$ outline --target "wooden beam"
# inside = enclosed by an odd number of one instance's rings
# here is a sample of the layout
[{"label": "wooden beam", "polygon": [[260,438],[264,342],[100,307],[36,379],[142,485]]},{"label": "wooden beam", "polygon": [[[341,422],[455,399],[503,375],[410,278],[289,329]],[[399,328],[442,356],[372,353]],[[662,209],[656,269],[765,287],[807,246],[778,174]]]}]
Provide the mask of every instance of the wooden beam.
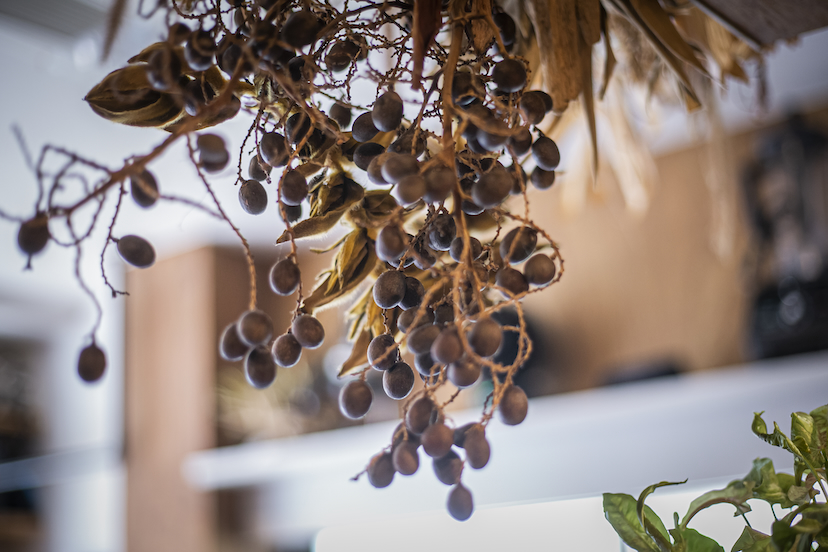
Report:
[{"label": "wooden beam", "polygon": [[771,46],[778,41],[792,39],[803,33],[828,26],[828,3],[824,0],[690,0],[698,7],[752,47],[758,49]]}]

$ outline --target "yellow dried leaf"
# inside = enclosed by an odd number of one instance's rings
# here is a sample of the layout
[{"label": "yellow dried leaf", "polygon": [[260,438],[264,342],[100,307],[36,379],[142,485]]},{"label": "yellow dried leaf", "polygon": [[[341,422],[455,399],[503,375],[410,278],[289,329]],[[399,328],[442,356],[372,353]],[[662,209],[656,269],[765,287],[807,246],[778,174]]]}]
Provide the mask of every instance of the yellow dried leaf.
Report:
[{"label": "yellow dried leaf", "polygon": [[705,75],[710,76],[699,60],[694,50],[681,36],[667,13],[661,6],[657,0],[626,0],[628,5],[632,7],[641,19],[643,23],[654,36],[677,57],[693,66]]},{"label": "yellow dried leaf", "polygon": [[338,373],[337,377],[341,378],[351,374],[357,372],[368,365],[367,351],[373,334],[368,330],[362,330],[359,334],[352,347],[351,353],[348,358],[343,364]]},{"label": "yellow dried leaf", "polygon": [[170,94],[159,92],[151,88],[148,82],[145,67],[130,65],[112,72],[90,90],[85,99],[96,114],[113,122],[132,126],[164,128],[184,117],[183,104]]},{"label": "yellow dried leaf", "polygon": [[608,31],[608,19],[606,11],[601,6],[601,30],[603,37],[605,49],[604,68],[603,73],[602,84],[598,95],[599,99],[603,100],[610,80],[617,62],[611,44],[611,40]]},{"label": "yellow dried leaf", "polygon": [[[334,186],[324,184],[318,187],[315,193],[316,197],[313,201],[311,215],[308,219],[299,222],[292,227],[294,237],[298,239],[321,235],[331,230],[353,204],[361,200],[365,193],[364,188],[352,180],[339,173],[331,177],[333,181],[342,183]],[[284,243],[291,238],[286,230],[278,239],[276,243]]]},{"label": "yellow dried leaf", "polygon": [[[373,242],[367,239],[364,247],[367,251],[362,260],[353,270],[350,277],[346,280],[340,280],[335,270],[331,271],[324,280],[320,282],[310,295],[303,301],[302,309],[308,312],[312,312],[316,309],[326,306],[343,297],[353,290],[370,275],[377,263],[377,259]],[[335,279],[336,283],[330,287],[330,279]]]}]

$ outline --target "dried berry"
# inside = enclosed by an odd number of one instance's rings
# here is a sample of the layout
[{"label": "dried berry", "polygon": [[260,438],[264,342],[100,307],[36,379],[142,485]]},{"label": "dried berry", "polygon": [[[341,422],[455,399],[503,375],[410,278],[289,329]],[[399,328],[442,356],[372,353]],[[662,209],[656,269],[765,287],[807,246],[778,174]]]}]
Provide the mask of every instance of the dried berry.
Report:
[{"label": "dried berry", "polygon": [[556,267],[554,261],[548,256],[543,254],[539,254],[534,256],[525,264],[523,272],[524,276],[529,284],[538,285],[545,285],[552,281],[556,273]]},{"label": "dried berry", "polygon": [[259,310],[249,310],[242,314],[237,323],[237,329],[239,337],[244,343],[250,347],[255,347],[269,342],[272,336],[273,330],[273,324],[269,315]]},{"label": "dried berry", "polygon": [[264,212],[267,206],[267,193],[261,183],[255,180],[246,180],[239,188],[238,196],[240,204],[245,211],[252,215],[258,215]]},{"label": "dried berry", "polygon": [[399,305],[402,309],[409,310],[420,306],[425,294],[425,289],[422,283],[417,278],[409,277],[405,277],[406,289],[405,294]]},{"label": "dried berry", "polygon": [[447,504],[447,508],[450,515],[457,521],[464,521],[470,518],[474,510],[473,499],[470,491],[459,482],[449,493]]},{"label": "dried berry", "polygon": [[373,338],[368,347],[367,356],[369,363],[375,370],[387,370],[393,366],[398,362],[399,354],[398,346],[391,334],[382,334]]},{"label": "dried berry", "polygon": [[272,267],[269,278],[271,289],[276,293],[283,296],[291,295],[297,290],[301,282],[301,273],[299,268],[293,259],[288,258],[278,262]]},{"label": "dried berry", "polygon": [[528,292],[529,288],[528,283],[522,273],[510,267],[506,266],[500,268],[496,274],[496,285],[501,288],[504,297],[508,299],[522,294]]},{"label": "dried berry", "polygon": [[290,15],[284,24],[281,29],[280,39],[287,44],[294,48],[298,49],[311,44],[316,40],[316,33],[320,30],[321,24],[318,18],[312,12],[303,10]]},{"label": "dried berry", "polygon": [[260,346],[250,350],[247,354],[244,364],[246,378],[249,384],[255,388],[259,389],[263,389],[271,385],[275,379],[276,375],[276,365],[270,352],[265,346]]},{"label": "dried berry", "polygon": [[373,297],[377,305],[385,309],[393,308],[398,305],[405,295],[406,289],[405,276],[402,272],[395,270],[389,270],[378,277],[374,285],[373,292]]},{"label": "dried berry", "polygon": [[481,365],[468,358],[462,358],[448,365],[447,374],[449,381],[457,387],[462,389],[470,386],[477,382],[480,377],[482,369]]},{"label": "dried berry", "polygon": [[403,362],[397,362],[383,373],[383,388],[388,397],[397,400],[405,399],[412,391],[415,379],[414,372],[408,364]]},{"label": "dried berry", "polygon": [[329,115],[339,126],[343,130],[350,124],[352,117],[351,109],[340,103],[334,103],[328,113]]},{"label": "dried berry", "polygon": [[405,425],[408,431],[414,434],[418,435],[422,434],[429,425],[432,412],[434,408],[434,404],[430,398],[426,397],[421,397],[411,402],[405,417]]},{"label": "dried berry", "polygon": [[379,131],[373,120],[371,112],[367,112],[358,116],[354,121],[352,127],[352,137],[359,142],[367,142],[376,136]]},{"label": "dried berry", "polygon": [[468,337],[469,345],[474,353],[484,358],[493,356],[499,349],[502,341],[502,329],[500,325],[490,317],[484,317],[479,320],[473,325]]},{"label": "dried berry", "polygon": [[44,214],[40,213],[34,217],[22,223],[18,232],[17,242],[21,251],[31,256],[43,250],[46,246],[51,236],[48,226],[49,218]]},{"label": "dried berry", "polygon": [[492,74],[492,79],[499,89],[505,92],[518,92],[526,85],[527,75],[525,67],[523,63],[515,59],[506,59],[496,64]]},{"label": "dried berry", "polygon": [[222,358],[229,361],[238,361],[244,358],[249,348],[241,339],[237,330],[237,324],[234,322],[226,327],[222,334],[219,345],[219,352]]},{"label": "dried berry", "polygon": [[531,228],[525,226],[514,229],[507,233],[500,245],[499,252],[504,261],[512,263],[520,263],[527,259],[534,251],[536,247],[538,238],[537,231]]},{"label": "dried berry", "polygon": [[366,415],[370,409],[373,398],[373,393],[370,386],[363,380],[352,380],[345,385],[340,391],[339,398],[339,406],[342,414],[351,419],[360,419]]},{"label": "dried berry", "polygon": [[403,103],[401,98],[396,92],[388,91],[381,95],[376,101],[372,109],[372,120],[377,129],[386,132],[397,130],[401,125],[403,114]]},{"label": "dried berry", "polygon": [[84,381],[89,382],[98,381],[103,375],[106,368],[107,362],[105,354],[94,342],[81,350],[79,357],[77,367],[78,374]]},{"label": "dried berry", "polygon": [[417,443],[410,441],[404,441],[394,448],[392,455],[392,461],[394,469],[402,475],[412,475],[419,469],[419,460],[418,447]]},{"label": "dried berry", "polygon": [[155,251],[151,244],[146,240],[138,236],[132,235],[127,235],[117,240],[117,248],[119,253],[123,260],[132,265],[139,268],[147,268],[153,265],[155,261]]},{"label": "dried berry", "polygon": [[302,351],[302,346],[290,332],[279,337],[274,341],[271,352],[275,362],[280,366],[287,368],[291,367],[297,364],[301,357]]},{"label": "dried berry", "polygon": [[[463,262],[462,256],[464,245],[464,240],[460,237],[456,237],[451,243],[449,251],[451,258],[457,262]],[[474,237],[471,237],[469,242],[470,246],[471,259],[474,260],[481,256],[483,249],[482,245],[478,239]]]},{"label": "dried berry", "polygon": [[555,142],[547,137],[543,136],[537,139],[532,147],[532,154],[535,161],[540,168],[547,171],[552,171],[556,169],[560,162],[560,153]]},{"label": "dried berry", "polygon": [[456,327],[452,326],[448,326],[442,330],[434,341],[430,350],[432,357],[438,362],[444,364],[450,364],[460,359],[464,354],[463,346]]},{"label": "dried berry", "polygon": [[388,486],[392,482],[395,472],[391,453],[387,452],[383,452],[373,457],[370,462],[366,472],[369,480],[370,484],[376,488],[383,488]]},{"label": "dried berry", "polygon": [[435,250],[440,251],[448,251],[456,235],[456,226],[453,216],[444,213],[435,216],[431,223],[428,234],[429,245]]},{"label": "dried berry", "polygon": [[511,425],[516,425],[521,423],[526,417],[528,410],[528,399],[523,389],[514,385],[510,385],[503,393],[498,408],[499,417],[504,424]]},{"label": "dried berry", "polygon": [[131,195],[136,204],[144,208],[152,207],[158,199],[159,193],[157,182],[153,175],[149,171],[145,170],[130,177],[130,189]]},{"label": "dried berry", "polygon": [[301,314],[294,319],[291,328],[291,332],[303,348],[312,349],[318,348],[323,342],[325,335],[324,327],[316,318],[308,314]]},{"label": "dried berry", "polygon": [[354,152],[353,159],[356,166],[363,170],[367,170],[372,160],[376,157],[386,152],[385,149],[382,145],[375,142],[365,142],[357,147]]},{"label": "dried berry", "polygon": [[284,175],[280,185],[280,200],[287,205],[294,206],[299,205],[304,201],[308,194],[308,185],[306,179],[300,172],[293,170],[287,170]]},{"label": "dried berry", "polygon": [[457,453],[452,449],[444,457],[433,459],[433,468],[438,480],[446,485],[454,485],[459,483],[463,467],[463,462]]}]

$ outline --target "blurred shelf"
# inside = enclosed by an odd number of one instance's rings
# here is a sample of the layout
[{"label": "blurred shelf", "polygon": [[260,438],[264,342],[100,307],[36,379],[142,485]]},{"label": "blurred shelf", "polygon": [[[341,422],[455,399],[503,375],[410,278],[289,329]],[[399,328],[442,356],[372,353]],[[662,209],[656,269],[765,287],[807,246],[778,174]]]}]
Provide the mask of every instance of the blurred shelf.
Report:
[{"label": "blurred shelf", "polygon": [[[777,421],[787,431],[790,412],[810,410],[828,402],[828,351],[702,372],[531,400],[527,420],[519,426],[507,427],[494,420],[486,430],[492,444],[492,460],[482,471],[464,470],[463,481],[474,492],[476,507],[555,500],[611,492],[635,492],[656,481],[689,479],[697,482],[745,475],[755,457],[766,456],[775,460],[779,469],[790,470],[785,452],[769,446],[751,434],[752,412],[765,411],[765,421]],[[423,453],[419,472],[412,477],[397,477],[388,489],[374,490],[363,477],[356,484],[349,479],[363,469],[371,456],[387,445],[397,422],[390,422],[191,453],[182,466],[186,478],[196,487],[206,491],[226,488],[257,487],[259,499],[254,523],[262,537],[289,546],[304,546],[320,528],[368,519],[373,520],[442,509],[448,488],[437,482]],[[453,416],[458,425],[479,416],[478,410]]]}]

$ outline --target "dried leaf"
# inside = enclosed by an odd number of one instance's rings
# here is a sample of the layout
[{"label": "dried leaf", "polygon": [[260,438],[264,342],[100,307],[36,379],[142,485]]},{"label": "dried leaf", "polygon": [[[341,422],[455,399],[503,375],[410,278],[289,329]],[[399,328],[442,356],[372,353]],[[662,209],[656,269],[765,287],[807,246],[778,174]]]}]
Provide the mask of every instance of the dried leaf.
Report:
[{"label": "dried leaf", "polygon": [[419,0],[414,3],[413,32],[413,62],[412,87],[416,89],[420,86],[425,55],[441,26],[441,0]]},{"label": "dried leaf", "polygon": [[348,220],[358,227],[363,228],[376,228],[383,225],[398,209],[396,201],[387,190],[373,190],[366,193],[365,197],[347,213]]},{"label": "dried leaf", "polygon": [[117,35],[121,28],[123,23],[125,10],[127,5],[127,0],[113,0],[112,6],[109,11],[108,16],[107,25],[102,54],[102,60],[107,60]]},{"label": "dried leaf", "polygon": [[663,45],[679,58],[693,66],[706,76],[710,76],[699,60],[694,50],[681,36],[667,13],[661,6],[657,0],[626,0],[633,7],[644,23]]},{"label": "dried leaf", "polygon": [[529,6],[532,10],[533,25],[540,49],[541,64],[547,89],[553,100],[554,109],[558,112],[564,111],[571,100],[576,99],[581,92],[580,65],[578,43],[578,27],[574,0],[532,0]]},{"label": "dried leaf", "polygon": [[[317,187],[313,195],[311,214],[309,218],[299,222],[292,227],[294,237],[298,239],[321,235],[331,230],[351,206],[363,198],[365,191],[358,183],[340,173],[337,173],[329,178],[328,182]],[[284,243],[291,238],[286,230],[278,239],[276,243]]]},{"label": "dried leaf", "polygon": [[368,346],[372,338],[372,333],[368,330],[362,330],[359,334],[352,347],[351,353],[348,358],[343,364],[336,377],[341,378],[359,371],[368,364],[367,352]]},{"label": "dried leaf", "polygon": [[[638,30],[644,34],[661,57],[678,77],[688,110],[692,110],[701,105],[685,72],[682,63],[660,39],[658,35],[648,25],[642,18],[632,5],[630,0],[613,0],[615,6],[622,10],[626,15],[629,20]],[[669,26],[675,31],[675,30],[668,18]]]},{"label": "dried leaf", "polygon": [[611,77],[617,62],[612,49],[610,37],[608,31],[608,17],[605,9],[601,5],[601,16],[600,20],[605,49],[604,67],[603,74],[602,84],[598,95],[599,99],[603,100]]},{"label": "dried leaf", "polygon": [[724,76],[728,74],[746,83],[749,82],[749,78],[734,55],[736,43],[740,41],[721,25],[710,17],[705,17],[705,28],[710,53],[722,71],[722,80],[724,80]]},{"label": "dried leaf", "polygon": [[178,121],[184,116],[183,106],[173,95],[156,91],[149,86],[144,66],[129,65],[112,72],[90,90],[85,99],[96,114],[113,122],[132,126],[166,128]]},{"label": "dried leaf", "polygon": [[[477,53],[482,54],[488,51],[495,39],[494,33],[487,20],[480,18],[472,20],[467,28],[471,44],[473,48]],[[471,13],[475,14],[482,13],[491,13],[492,9],[490,0],[472,0]]]},{"label": "dried leaf", "polygon": [[[371,274],[377,262],[377,259],[373,242],[366,239],[360,254],[346,258],[343,254],[343,248],[338,252],[334,263],[334,267],[323,281],[318,284],[309,297],[304,300],[301,308],[307,312],[312,312],[321,307],[328,305],[345,296],[354,289]],[[364,234],[365,230],[358,230],[354,233]]]},{"label": "dried leaf", "polygon": [[601,33],[601,9],[600,0],[577,0],[576,11],[579,28],[582,36],[588,45],[596,44],[600,39]]},{"label": "dried leaf", "polygon": [[598,167],[597,135],[595,113],[592,67],[592,56],[591,52],[592,46],[586,42],[582,35],[579,39],[581,52],[582,76],[582,85],[583,107],[586,115],[591,144],[591,152],[593,185],[595,185]]}]

